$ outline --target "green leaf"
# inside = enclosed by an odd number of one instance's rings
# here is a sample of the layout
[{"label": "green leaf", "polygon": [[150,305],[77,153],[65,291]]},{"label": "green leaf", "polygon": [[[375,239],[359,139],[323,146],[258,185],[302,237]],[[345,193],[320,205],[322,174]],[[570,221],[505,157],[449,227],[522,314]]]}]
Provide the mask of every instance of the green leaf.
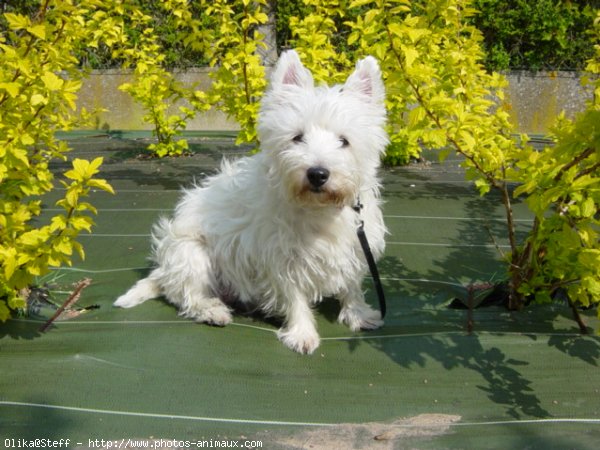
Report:
[{"label": "green leaf", "polygon": [[466,130],[460,130],[458,134],[464,145],[466,150],[470,152],[474,150],[476,146],[476,141],[472,133]]},{"label": "green leaf", "polygon": [[407,31],[407,33],[412,42],[415,43],[422,37],[425,35],[429,34],[429,31],[425,29],[422,29],[409,27]]},{"label": "green leaf", "polygon": [[67,219],[65,215],[60,214],[55,216],[51,219],[51,231],[54,232],[64,230],[67,226]]},{"label": "green leaf", "polygon": [[373,0],[352,0],[350,3],[349,8],[359,8],[373,2]]},{"label": "green leaf", "polygon": [[600,249],[585,249],[580,252],[578,259],[580,264],[587,268],[595,270],[595,272],[600,274]]},{"label": "green leaf", "polygon": [[101,189],[112,194],[116,194],[112,187],[106,180],[102,179],[90,179],[87,183],[88,186],[92,187],[96,187]]},{"label": "green leaf", "polygon": [[67,238],[62,238],[55,242],[53,246],[55,250],[65,255],[71,255],[73,250],[72,242]]},{"label": "green leaf", "polygon": [[412,127],[419,125],[422,120],[426,117],[426,113],[424,108],[420,106],[417,106],[410,111],[408,121],[408,125]]},{"label": "green leaf", "polygon": [[75,241],[73,241],[72,244],[74,249],[78,254],[83,261],[85,258],[85,253],[83,247],[79,242]]},{"label": "green leaf", "polygon": [[0,322],[6,322],[10,317],[10,310],[7,305],[7,304],[4,300],[0,300]]},{"label": "green leaf", "polygon": [[13,247],[3,254],[4,275],[6,279],[10,279],[18,266],[17,262],[16,253],[16,249]]},{"label": "green leaf", "polygon": [[69,188],[66,193],[64,199],[66,203],[66,205],[60,205],[66,208],[64,209],[76,208],[79,199],[80,191],[78,188],[69,187]]},{"label": "green leaf", "polygon": [[547,304],[552,302],[552,298],[550,294],[547,290],[542,290],[535,293],[535,302],[539,304]]},{"label": "green leaf", "polygon": [[4,16],[8,23],[10,29],[17,31],[18,30],[26,28],[30,25],[30,19],[27,17],[19,14],[9,13],[4,13]]},{"label": "green leaf", "polygon": [[4,83],[0,83],[0,89],[2,89],[6,91],[12,97],[10,98],[15,98],[19,93],[21,84],[14,82],[2,82]]},{"label": "green leaf", "polygon": [[409,69],[413,66],[414,61],[419,57],[419,51],[416,49],[411,47],[401,46],[404,56],[405,60],[406,68]]},{"label": "green leaf", "polygon": [[21,235],[18,240],[21,245],[29,247],[36,247],[42,244],[48,237],[46,233],[41,230],[36,229],[22,234]]},{"label": "green leaf", "polygon": [[37,93],[39,94],[33,94],[30,99],[30,102],[32,106],[37,106],[42,104],[46,104],[48,103],[48,99],[41,94]]},{"label": "green leaf", "polygon": [[72,227],[77,230],[85,230],[89,232],[91,232],[91,228],[93,225],[93,221],[90,217],[86,216],[79,216],[71,218],[70,222]]},{"label": "green leaf", "polygon": [[55,74],[51,72],[46,72],[40,77],[47,89],[51,91],[56,91],[62,88],[64,81],[63,79],[59,77]]},{"label": "green leaf", "polygon": [[[399,23],[394,22],[389,24],[388,25],[388,30],[394,35],[401,38],[405,36],[407,33],[407,29],[404,25]],[[375,10],[371,10],[370,13],[372,13],[376,14],[378,12]]]},{"label": "green leaf", "polygon": [[596,204],[595,204],[594,200],[590,197],[589,197],[585,199],[581,205],[580,209],[580,213],[582,217],[584,217],[588,218],[594,216],[597,212]]},{"label": "green leaf", "polygon": [[44,24],[39,24],[29,27],[27,27],[27,31],[31,34],[37,37],[42,40],[46,40],[46,28]]},{"label": "green leaf", "polygon": [[479,178],[474,181],[475,185],[479,192],[482,196],[488,193],[489,192],[491,188],[488,182],[484,179]]}]

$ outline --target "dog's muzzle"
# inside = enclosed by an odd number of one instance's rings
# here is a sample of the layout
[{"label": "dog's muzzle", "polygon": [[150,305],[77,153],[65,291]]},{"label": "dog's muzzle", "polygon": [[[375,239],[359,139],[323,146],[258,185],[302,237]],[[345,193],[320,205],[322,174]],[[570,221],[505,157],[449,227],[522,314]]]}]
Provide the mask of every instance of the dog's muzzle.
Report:
[{"label": "dog's muzzle", "polygon": [[319,190],[328,180],[330,175],[330,171],[323,167],[312,167],[307,170],[306,176],[311,186],[314,190]]}]

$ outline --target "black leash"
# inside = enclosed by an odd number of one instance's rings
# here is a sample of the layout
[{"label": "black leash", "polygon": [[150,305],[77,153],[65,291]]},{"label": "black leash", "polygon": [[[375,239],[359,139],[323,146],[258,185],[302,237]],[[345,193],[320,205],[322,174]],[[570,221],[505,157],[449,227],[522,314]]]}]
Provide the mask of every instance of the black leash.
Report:
[{"label": "black leash", "polygon": [[[385,316],[386,312],[386,302],[383,288],[376,263],[370,248],[364,229],[364,222],[361,218],[357,231],[357,235],[366,259],[373,279],[379,302],[379,306],[382,320]],[[353,207],[354,211],[360,215],[363,205],[358,198],[356,205]]]}]

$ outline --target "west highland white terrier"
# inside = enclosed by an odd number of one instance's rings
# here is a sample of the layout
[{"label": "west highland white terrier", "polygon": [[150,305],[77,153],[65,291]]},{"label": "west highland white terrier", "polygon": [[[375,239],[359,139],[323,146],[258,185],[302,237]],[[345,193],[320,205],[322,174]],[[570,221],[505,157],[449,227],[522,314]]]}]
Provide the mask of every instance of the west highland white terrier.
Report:
[{"label": "west highland white terrier", "polygon": [[[362,59],[344,84],[332,87],[315,86],[312,75],[302,64],[296,52],[288,51],[282,54],[272,74],[269,88],[262,101],[258,125],[261,153],[231,162],[223,161],[220,173],[184,192],[172,219],[162,218],[153,229],[153,259],[155,267],[148,277],[139,281],[115,302],[116,306],[128,308],[162,295],[179,309],[180,315],[201,322],[221,326],[232,323],[231,299],[260,310],[268,315],[281,317],[285,322],[276,335],[287,347],[301,353],[312,353],[320,344],[311,307],[325,297],[336,297],[342,305],[338,320],[353,330],[378,328],[383,325],[381,314],[366,304],[361,284],[368,267],[355,231],[362,220],[375,259],[383,254],[385,229],[380,204],[377,171],[388,140],[385,130],[384,88],[379,67],[373,56]],[[359,213],[353,208],[359,200],[365,206]]]}]

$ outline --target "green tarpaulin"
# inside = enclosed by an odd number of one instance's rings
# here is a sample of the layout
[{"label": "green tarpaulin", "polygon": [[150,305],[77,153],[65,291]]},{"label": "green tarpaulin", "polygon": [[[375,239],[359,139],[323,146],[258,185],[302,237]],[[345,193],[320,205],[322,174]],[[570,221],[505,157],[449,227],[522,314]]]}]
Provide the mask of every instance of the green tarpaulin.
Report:
[{"label": "green tarpaulin", "polygon": [[[136,158],[147,143],[144,137],[125,133],[110,135],[66,135],[76,157],[105,157],[102,174],[118,193],[93,192],[90,201],[99,210],[93,234],[80,236],[87,258],[43,277],[58,302],[64,300],[73,283],[89,276],[93,283],[83,291],[78,307],[99,306],[71,319],[55,323],[46,333],[39,333],[42,318],[20,317],[0,325],[0,445],[10,449],[38,437],[42,444],[69,438],[69,448],[133,448],[144,443],[168,449],[176,441],[196,449],[223,444],[269,448],[335,448],[596,449],[600,440],[600,341],[595,310],[582,313],[593,334],[583,337],[566,304],[533,305],[520,312],[510,312],[498,305],[473,310],[473,333],[467,333],[468,311],[448,307],[454,298],[466,299],[467,285],[499,282],[505,275],[498,251],[508,251],[501,202],[493,193],[482,198],[464,178],[458,159],[383,170],[384,215],[390,232],[385,256],[379,263],[389,306],[386,324],[380,331],[353,333],[336,322],[338,303],[326,300],[316,311],[322,343],[313,356],[292,353],[276,339],[277,322],[256,316],[237,315],[232,325],[222,328],[200,325],[178,317],[173,307],[158,299],[126,311],[112,307],[112,301],[148,272],[149,233],[154,220],[172,210],[182,186],[189,186],[217,168],[223,156],[234,157],[244,153],[226,136],[191,136],[192,156],[159,160]],[[525,205],[516,203],[515,212],[521,237],[532,220]],[[364,280],[368,299],[376,306],[377,302],[371,279]],[[53,205],[57,194],[45,198],[47,218],[58,209]]]}]

